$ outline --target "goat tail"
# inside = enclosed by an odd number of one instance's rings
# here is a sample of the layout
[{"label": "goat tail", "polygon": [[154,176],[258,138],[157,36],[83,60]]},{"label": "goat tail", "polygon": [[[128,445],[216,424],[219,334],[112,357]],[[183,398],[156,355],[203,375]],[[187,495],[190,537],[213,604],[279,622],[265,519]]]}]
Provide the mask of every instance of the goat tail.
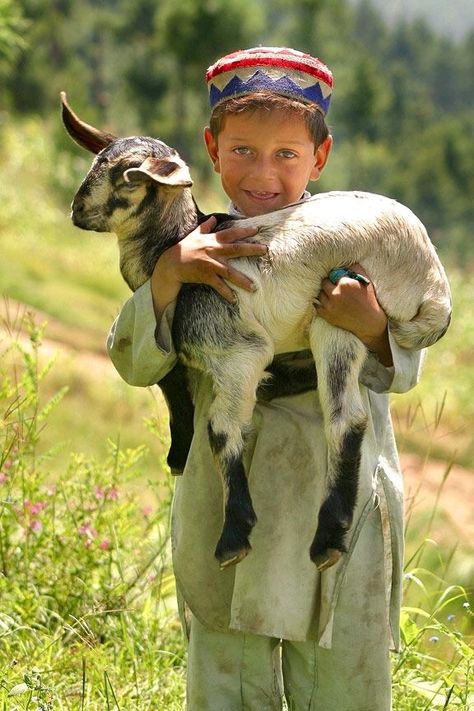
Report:
[{"label": "goat tail", "polygon": [[434,344],[445,334],[449,326],[451,319],[452,306],[450,296],[446,295],[437,299],[431,298],[423,302],[414,318],[409,321],[401,322],[403,321],[390,320],[390,330],[398,345],[404,348],[418,350]]}]

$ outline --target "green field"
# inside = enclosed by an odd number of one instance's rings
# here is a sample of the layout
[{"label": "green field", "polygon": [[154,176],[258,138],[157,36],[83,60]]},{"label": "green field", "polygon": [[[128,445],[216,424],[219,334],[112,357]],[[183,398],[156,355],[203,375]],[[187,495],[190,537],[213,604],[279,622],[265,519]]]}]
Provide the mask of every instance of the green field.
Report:
[{"label": "green field", "polygon": [[[1,309],[0,458],[1,471],[0,570],[0,709],[182,709],[186,657],[176,613],[167,539],[171,483],[163,461],[167,444],[165,408],[159,395],[150,390],[131,388],[122,382],[105,356],[104,342],[109,326],[128,293],[118,274],[116,245],[113,236],[81,232],[70,225],[67,205],[88,163],[65,154],[51,164],[52,142],[41,123],[31,120],[18,127],[6,124],[1,127],[0,182],[1,213],[0,218],[0,281],[4,298]],[[468,681],[473,659],[469,644],[474,626],[467,588],[473,583],[472,548],[434,508],[409,517],[405,610],[403,620],[404,652],[394,660],[395,711],[411,711],[450,708],[467,711],[474,699]],[[393,398],[393,412],[401,450],[425,458],[473,469],[474,374],[473,268],[450,268],[454,299],[453,323],[447,335],[430,350],[422,382],[413,392]],[[24,305],[32,308],[34,327]]]}]

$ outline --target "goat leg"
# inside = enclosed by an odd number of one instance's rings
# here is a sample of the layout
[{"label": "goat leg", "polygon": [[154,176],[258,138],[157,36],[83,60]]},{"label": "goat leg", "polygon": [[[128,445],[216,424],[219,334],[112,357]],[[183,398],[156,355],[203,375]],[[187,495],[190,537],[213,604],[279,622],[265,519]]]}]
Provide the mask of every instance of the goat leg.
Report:
[{"label": "goat leg", "polygon": [[317,377],[316,370],[312,354],[307,358],[300,358],[298,354],[289,354],[282,356],[277,356],[268,367],[267,365],[266,371],[271,377],[264,379],[259,385],[257,391],[257,400],[261,401],[268,402],[275,398],[299,394],[312,390],[317,389]]},{"label": "goat leg", "polygon": [[330,567],[338,561],[347,550],[345,543],[345,535],[352,525],[354,508],[356,504],[362,441],[365,430],[365,424],[361,423],[350,430],[345,434],[337,460],[330,468],[336,470],[337,474],[319,511],[317,530],[310,548],[310,557],[320,571]]},{"label": "goat leg", "polygon": [[167,459],[167,463],[173,475],[179,475],[183,472],[189,452],[194,432],[194,406],[188,389],[186,368],[179,360],[174,367],[158,384],[164,396],[169,412],[169,421],[171,441]]},{"label": "goat leg", "polygon": [[365,347],[359,339],[344,330],[332,328],[323,319],[315,319],[310,330],[310,340],[317,367],[319,395],[323,412],[328,450],[327,493],[319,512],[317,529],[309,551],[311,559],[321,571],[335,564],[347,550],[345,542],[346,533],[351,528],[357,498],[362,444],[367,422],[367,418],[360,395],[359,380],[360,371],[367,354]]},{"label": "goat leg", "polygon": [[[257,520],[251,499],[246,476],[241,456],[235,456],[227,460],[223,477],[225,495],[223,528],[215,550],[215,556],[219,562],[221,570],[238,563],[251,551],[249,536]],[[222,443],[222,435],[218,435],[211,430],[213,426],[209,425],[209,438],[215,454],[219,455],[219,449]]]},{"label": "goat leg", "polygon": [[224,518],[222,532],[216,547],[215,554],[222,569],[241,561],[251,550],[249,536],[257,520],[250,494],[247,477],[243,466],[244,436],[250,427],[255,404],[257,387],[273,354],[272,345],[263,329],[256,322],[254,330],[247,332],[245,338],[237,338],[233,335],[234,342],[232,346],[213,360],[212,369],[215,384],[213,401],[209,409],[208,431],[209,441],[223,485],[224,495]]}]

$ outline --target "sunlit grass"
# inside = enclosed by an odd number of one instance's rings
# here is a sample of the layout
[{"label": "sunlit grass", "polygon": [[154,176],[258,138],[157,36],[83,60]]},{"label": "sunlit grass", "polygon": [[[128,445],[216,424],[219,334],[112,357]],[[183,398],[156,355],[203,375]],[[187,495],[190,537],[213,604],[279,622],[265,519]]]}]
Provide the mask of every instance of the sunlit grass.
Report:
[{"label": "sunlit grass", "polygon": [[408,393],[394,396],[391,402],[400,448],[426,452],[426,442],[430,442],[430,454],[434,457],[456,461],[470,468],[474,468],[474,440],[472,433],[474,418],[474,400],[472,396],[474,389],[474,315],[471,307],[474,302],[474,269],[466,268],[464,274],[454,268],[448,270],[453,292],[453,315],[451,325],[446,334],[438,343],[428,349],[426,363],[422,377],[417,387]]}]

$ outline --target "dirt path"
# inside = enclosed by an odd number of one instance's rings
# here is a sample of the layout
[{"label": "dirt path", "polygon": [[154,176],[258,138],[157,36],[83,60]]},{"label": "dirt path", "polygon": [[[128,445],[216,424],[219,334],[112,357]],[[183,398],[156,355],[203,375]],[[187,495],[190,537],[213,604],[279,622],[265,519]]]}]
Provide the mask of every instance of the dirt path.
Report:
[{"label": "dirt path", "polygon": [[443,519],[462,541],[469,545],[474,546],[474,471],[453,464],[443,486],[443,481],[449,465],[445,462],[433,460],[424,461],[421,457],[408,453],[401,453],[400,457],[405,483],[405,498],[407,511],[412,505],[415,511],[432,510],[441,487],[441,493],[439,497],[438,509],[443,515]]}]

